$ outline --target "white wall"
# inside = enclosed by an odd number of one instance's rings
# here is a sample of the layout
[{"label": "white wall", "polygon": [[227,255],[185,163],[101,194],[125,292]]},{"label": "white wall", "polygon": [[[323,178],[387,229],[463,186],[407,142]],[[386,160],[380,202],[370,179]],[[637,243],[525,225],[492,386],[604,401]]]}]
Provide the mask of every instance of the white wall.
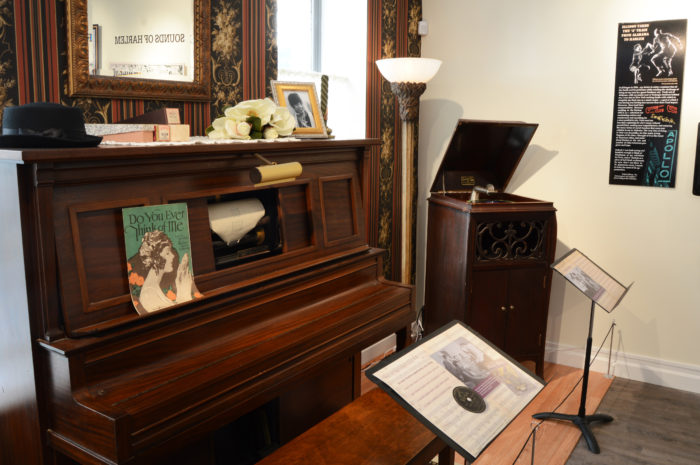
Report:
[{"label": "white wall", "polygon": [[[322,13],[320,69],[313,71],[312,60],[313,51],[312,40],[313,32],[312,27],[311,0],[306,0],[303,5],[298,1],[278,1],[277,23],[278,67],[278,81],[314,82],[319,96],[321,91],[321,74],[328,75],[327,126],[332,129],[334,135],[339,138],[365,138],[365,112],[367,44],[366,42],[367,14],[366,0],[353,0],[353,8],[348,8],[347,3],[336,0],[323,0],[321,8]],[[347,37],[356,37],[351,42]]]},{"label": "white wall", "polygon": [[[691,194],[700,106],[700,10],[697,1],[619,0],[540,0],[534,3],[518,0],[465,1],[461,0],[423,0],[423,19],[429,21],[430,33],[422,39],[422,56],[443,59],[443,65],[421,99],[419,140],[418,271],[418,302],[422,302],[425,260],[427,199],[428,192],[458,118],[527,121],[541,125],[506,191],[553,202],[558,211],[558,256],[576,247],[625,284],[636,283],[612,315],[596,309],[594,347],[601,343],[611,323],[616,320],[615,350],[623,355],[616,360],[624,365],[625,357],[689,369],[690,377],[700,378],[700,198]],[[617,31],[619,22],[652,21],[687,18],[688,24],[676,187],[670,189],[608,185],[612,127]],[[581,347],[585,344],[590,302],[555,273],[552,290],[547,337],[550,347]],[[648,381],[667,384],[658,373],[636,376]],[[620,366],[615,374],[626,376]],[[682,382],[675,387],[687,388]]]}]

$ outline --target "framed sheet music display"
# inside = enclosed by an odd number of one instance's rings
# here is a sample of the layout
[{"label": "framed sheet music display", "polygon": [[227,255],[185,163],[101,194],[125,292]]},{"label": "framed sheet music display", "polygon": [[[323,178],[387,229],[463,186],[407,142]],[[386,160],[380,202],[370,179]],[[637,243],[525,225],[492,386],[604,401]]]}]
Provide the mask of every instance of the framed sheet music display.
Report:
[{"label": "framed sheet music display", "polygon": [[544,381],[531,373],[462,322],[456,320],[439,329],[423,340],[386,358],[366,372],[367,376],[456,451],[472,462],[528,404],[544,387]]},{"label": "framed sheet music display", "polygon": [[573,249],[553,264],[552,268],[559,273],[584,294],[602,308],[609,313],[617,306],[629,288],[629,286],[625,287],[587,257],[577,249]]}]

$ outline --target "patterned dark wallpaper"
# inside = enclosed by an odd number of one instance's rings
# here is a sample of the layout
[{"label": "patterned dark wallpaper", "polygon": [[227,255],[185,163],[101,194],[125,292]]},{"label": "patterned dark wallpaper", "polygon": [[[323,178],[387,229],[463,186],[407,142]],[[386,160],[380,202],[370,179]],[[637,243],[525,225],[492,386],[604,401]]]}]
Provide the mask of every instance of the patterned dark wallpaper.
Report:
[{"label": "patterned dark wallpaper", "polygon": [[14,31],[14,15],[12,9],[12,2],[8,0],[0,0],[0,111],[10,105],[16,105],[18,100],[17,90],[15,50]]},{"label": "patterned dark wallpaper", "polygon": [[241,36],[242,26],[241,0],[231,0],[227,1],[215,0],[212,3],[211,19],[212,25],[212,46],[211,50],[212,62],[212,105],[214,114],[221,114],[226,106],[243,100],[242,71],[242,40]]},{"label": "patterned dark wallpaper", "polygon": [[[0,107],[39,101],[50,101],[80,107],[89,122],[112,122],[167,105],[179,107],[185,123],[192,124],[194,134],[200,134],[223,109],[242,100],[270,95],[269,80],[276,78],[277,54],[275,31],[276,0],[211,0],[211,65],[212,69],[211,102],[207,103],[91,98],[70,98],[66,96],[67,68],[67,37],[65,0],[0,0]],[[386,82],[380,77],[375,65],[368,68],[367,136],[381,139],[382,145],[371,155],[368,230],[370,243],[388,250],[388,256],[384,263],[386,276],[397,279],[399,271],[399,223],[400,213],[398,156],[400,149],[396,142],[400,128],[395,99]],[[420,38],[416,31],[421,15],[421,0],[368,0],[368,63],[373,64],[379,57],[420,56]]]},{"label": "patterned dark wallpaper", "polygon": [[[372,178],[376,188],[375,197],[370,199],[370,237],[376,240],[375,245],[389,251],[384,265],[385,275],[395,280],[400,280],[400,210],[401,200],[399,194],[401,190],[400,143],[400,133],[401,127],[396,100],[387,81],[380,77],[374,65],[368,72],[368,136],[377,137],[381,140],[381,148],[373,156]],[[409,56],[420,56],[420,37],[417,32],[422,10],[421,0],[412,0],[374,1],[370,0],[368,62],[373,64],[376,59]],[[416,204],[414,192],[413,207],[415,213]]]}]

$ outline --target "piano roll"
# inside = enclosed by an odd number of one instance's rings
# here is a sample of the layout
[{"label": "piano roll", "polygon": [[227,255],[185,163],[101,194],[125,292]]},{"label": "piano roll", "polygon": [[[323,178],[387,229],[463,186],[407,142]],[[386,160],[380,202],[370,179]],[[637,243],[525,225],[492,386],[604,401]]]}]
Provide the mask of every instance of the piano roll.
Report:
[{"label": "piano roll", "polygon": [[234,245],[243,237],[256,226],[258,222],[265,214],[265,209],[261,201],[256,198],[248,198],[239,200],[209,204],[208,209],[210,226],[211,230],[217,234],[230,246]]}]

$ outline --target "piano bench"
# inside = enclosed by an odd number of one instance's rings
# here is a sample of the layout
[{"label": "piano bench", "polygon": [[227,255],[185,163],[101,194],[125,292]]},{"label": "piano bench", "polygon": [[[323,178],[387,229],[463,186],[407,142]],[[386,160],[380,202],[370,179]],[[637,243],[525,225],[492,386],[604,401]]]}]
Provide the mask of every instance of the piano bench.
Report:
[{"label": "piano bench", "polygon": [[256,465],[285,465],[305,463],[336,465],[426,465],[439,453],[439,465],[454,465],[454,452],[439,438],[429,430],[382,390],[375,388],[355,400],[263,459]]}]

